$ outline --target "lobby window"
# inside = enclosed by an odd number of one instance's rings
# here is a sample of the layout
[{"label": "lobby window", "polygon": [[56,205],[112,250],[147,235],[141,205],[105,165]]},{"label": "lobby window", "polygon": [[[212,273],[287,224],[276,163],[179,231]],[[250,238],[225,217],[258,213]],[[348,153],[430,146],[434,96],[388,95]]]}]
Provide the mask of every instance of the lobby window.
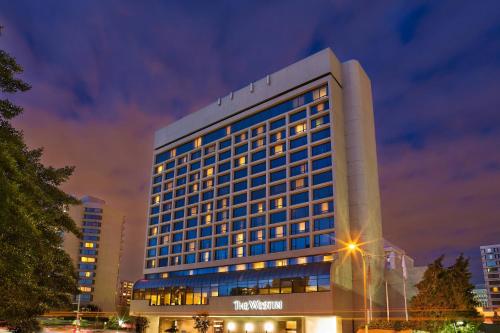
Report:
[{"label": "lobby window", "polygon": [[257,256],[263,254],[267,253],[266,252],[265,244],[263,243],[259,243],[261,244],[254,244],[250,245],[250,255],[253,256]]},{"label": "lobby window", "polygon": [[304,122],[296,125],[290,128],[290,135],[292,136],[301,133],[305,132],[307,129],[307,123]]},{"label": "lobby window", "polygon": [[286,241],[284,240],[279,240],[281,241],[276,241],[270,242],[270,248],[269,252],[272,253],[281,252],[286,251]]},{"label": "lobby window", "polygon": [[292,238],[290,243],[291,245],[291,250],[303,249],[311,247],[310,246],[310,240],[308,236],[303,237],[293,238]]},{"label": "lobby window", "polygon": [[333,232],[329,233],[316,235],[314,237],[314,246],[317,247],[323,246],[334,245],[335,243],[335,233]]}]

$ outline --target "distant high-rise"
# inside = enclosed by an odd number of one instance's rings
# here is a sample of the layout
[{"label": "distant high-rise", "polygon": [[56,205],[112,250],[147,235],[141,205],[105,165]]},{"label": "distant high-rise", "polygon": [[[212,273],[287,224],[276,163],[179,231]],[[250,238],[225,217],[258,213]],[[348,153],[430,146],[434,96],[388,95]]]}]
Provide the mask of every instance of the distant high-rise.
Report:
[{"label": "distant high-rise", "polygon": [[370,301],[378,304],[383,271],[383,247],[374,122],[370,80],[357,61],[340,62],[329,48],[311,56],[236,91],[156,132],[151,180],[143,280],[136,281],[130,314],[148,315],[150,323],[147,331],[157,333],[177,325],[180,331],[192,331],[192,314],[207,313],[214,322],[214,332],[264,332],[313,333],[338,332],[352,325],[352,316],[363,319],[363,271],[359,254],[354,258],[335,253],[349,241],[357,239],[369,256]]},{"label": "distant high-rise", "polygon": [[476,285],[472,292],[473,292],[474,298],[480,307],[484,308],[488,308],[489,307],[488,302],[488,293],[485,285],[481,284],[482,285]]},{"label": "distant high-rise", "polygon": [[117,302],[117,295],[119,268],[123,239],[124,219],[123,215],[115,211],[102,200],[91,196],[85,196],[80,199],[83,204],[69,207],[69,213],[82,232],[81,240],[72,234],[64,234],[64,248],[73,260],[79,276],[78,285],[80,292],[80,301],[82,305],[91,303],[97,305],[104,311],[115,311]]},{"label": "distant high-rise", "polygon": [[483,271],[485,283],[488,295],[488,307],[500,308],[500,244],[496,244],[494,245],[486,245],[480,247]]}]

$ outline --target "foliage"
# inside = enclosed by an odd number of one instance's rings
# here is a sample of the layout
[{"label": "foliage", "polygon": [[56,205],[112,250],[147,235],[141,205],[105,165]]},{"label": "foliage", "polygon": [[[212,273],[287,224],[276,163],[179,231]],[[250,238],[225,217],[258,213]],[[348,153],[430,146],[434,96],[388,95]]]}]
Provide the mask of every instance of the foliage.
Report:
[{"label": "foliage", "polygon": [[117,315],[113,316],[107,321],[106,325],[106,329],[120,329],[122,328],[121,324],[130,323],[130,317],[125,317],[115,316]]},{"label": "foliage", "polygon": [[140,316],[135,318],[135,332],[138,333],[143,333],[149,326],[149,320],[145,317],[140,317]]},{"label": "foliage", "polygon": [[193,316],[193,318],[195,322],[194,328],[198,330],[198,332],[202,333],[206,333],[211,325],[212,325],[211,321],[208,319],[208,315],[206,314],[201,314],[199,315]]},{"label": "foliage", "polygon": [[36,317],[51,308],[67,307],[70,303],[72,294],[77,292],[77,278],[70,258],[61,247],[62,243],[61,232],[70,232],[79,235],[76,225],[64,210],[65,206],[79,203],[76,199],[60,190],[59,186],[67,180],[73,171],[73,167],[54,168],[45,166],[41,163],[42,149],[30,150],[25,144],[22,132],[12,127],[10,121],[24,111],[7,99],[7,95],[29,90],[30,86],[17,77],[23,70],[9,54],[0,49],[0,235],[1,253],[0,260],[0,318],[6,321],[8,326],[20,332],[29,332],[38,329]]},{"label": "foliage", "polygon": [[427,319],[417,321],[417,328],[432,332],[446,332],[452,324],[458,321],[469,322],[472,326],[478,318],[478,314],[475,308],[478,305],[474,299],[472,291],[474,287],[470,282],[469,260],[462,255],[460,255],[452,266],[448,267],[443,267],[443,263],[444,256],[441,256],[432,263],[428,267],[424,274],[422,281],[417,284],[418,293],[411,301],[410,306],[412,317],[416,319]]},{"label": "foliage", "polygon": [[416,325],[415,323],[411,321],[397,320],[389,321],[379,319],[381,320],[374,320],[370,322],[369,327],[371,329],[378,329],[393,330],[398,331],[412,329],[417,326]]}]

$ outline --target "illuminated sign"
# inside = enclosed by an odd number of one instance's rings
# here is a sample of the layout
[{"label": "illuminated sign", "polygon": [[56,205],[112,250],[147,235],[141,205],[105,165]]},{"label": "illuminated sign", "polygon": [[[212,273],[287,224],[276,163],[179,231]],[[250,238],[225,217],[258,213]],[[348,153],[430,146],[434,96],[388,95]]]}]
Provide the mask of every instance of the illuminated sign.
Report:
[{"label": "illuminated sign", "polygon": [[283,300],[273,301],[267,301],[255,300],[241,301],[235,300],[237,301],[233,301],[234,309],[236,311],[245,311],[258,310],[262,311],[277,310],[283,310]]}]

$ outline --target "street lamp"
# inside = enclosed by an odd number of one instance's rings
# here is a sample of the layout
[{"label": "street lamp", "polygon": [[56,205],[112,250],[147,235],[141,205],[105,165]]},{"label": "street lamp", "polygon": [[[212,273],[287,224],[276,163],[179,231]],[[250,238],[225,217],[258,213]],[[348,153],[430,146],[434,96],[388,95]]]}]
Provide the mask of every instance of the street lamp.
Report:
[{"label": "street lamp", "polygon": [[368,332],[368,322],[369,320],[367,304],[367,281],[366,266],[366,262],[365,258],[366,254],[357,243],[353,242],[351,242],[347,244],[347,248],[349,252],[353,253],[354,252],[359,252],[361,256],[362,260],[363,272],[363,295],[364,305],[365,325],[365,332]]},{"label": "street lamp", "polygon": [[269,333],[274,331],[274,326],[272,322],[266,322],[264,325],[265,333]]}]

